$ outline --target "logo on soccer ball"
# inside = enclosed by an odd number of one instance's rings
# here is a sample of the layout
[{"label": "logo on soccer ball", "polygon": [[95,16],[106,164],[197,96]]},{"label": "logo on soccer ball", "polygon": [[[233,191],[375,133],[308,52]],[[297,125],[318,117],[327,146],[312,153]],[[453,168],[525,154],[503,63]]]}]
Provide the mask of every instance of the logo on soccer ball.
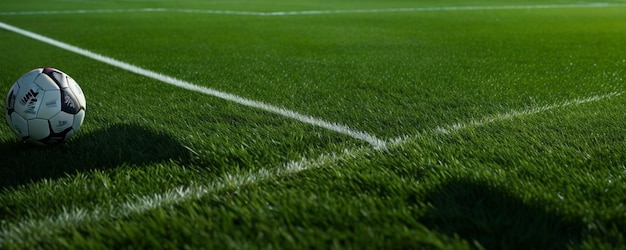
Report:
[{"label": "logo on soccer ball", "polygon": [[67,125],[68,123],[68,121],[64,120],[59,120],[56,126],[57,127],[62,127]]},{"label": "logo on soccer ball", "polygon": [[22,97],[21,101],[20,101],[22,105],[26,105],[28,103],[32,103],[37,101],[37,99],[36,98],[39,93],[32,89],[30,89],[26,94],[24,97]]},{"label": "logo on soccer ball", "polygon": [[70,96],[65,96],[64,100],[64,104],[69,107],[71,108],[75,108],[75,106],[74,102]]},{"label": "logo on soccer ball", "polygon": [[25,106],[26,106],[25,112],[29,114],[35,114],[36,112],[37,105],[36,105],[38,100],[37,97],[39,94],[39,92],[34,90],[35,89],[31,89],[27,92],[25,96],[21,98],[20,103]]},{"label": "logo on soccer ball", "polygon": [[57,107],[57,100],[59,99],[56,99],[48,101],[44,104],[49,108],[53,108]]}]

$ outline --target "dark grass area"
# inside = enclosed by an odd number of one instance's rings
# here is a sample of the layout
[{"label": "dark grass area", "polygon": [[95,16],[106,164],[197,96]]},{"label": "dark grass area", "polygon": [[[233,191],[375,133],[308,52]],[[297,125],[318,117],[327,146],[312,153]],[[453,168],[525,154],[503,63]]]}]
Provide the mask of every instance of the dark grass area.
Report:
[{"label": "dark grass area", "polygon": [[1,188],[13,187],[32,182],[38,182],[44,179],[55,179],[80,172],[87,173],[93,170],[108,170],[125,164],[129,165],[144,166],[160,162],[173,160],[183,165],[188,165],[191,161],[191,152],[169,135],[162,132],[152,131],[148,128],[130,124],[118,124],[85,134],[85,132],[73,140],[62,145],[47,147],[37,146],[17,141],[10,141],[0,145],[0,158],[3,163],[2,172]]},{"label": "dark grass area", "polygon": [[427,196],[418,198],[428,204],[429,208],[422,221],[426,227],[452,235],[458,235],[462,238],[474,241],[487,249],[560,249],[579,244],[586,224],[578,218],[567,218],[552,211],[548,211],[536,201],[524,201],[505,191],[505,187],[501,187],[488,183],[483,183],[461,179],[453,179],[432,190]]}]

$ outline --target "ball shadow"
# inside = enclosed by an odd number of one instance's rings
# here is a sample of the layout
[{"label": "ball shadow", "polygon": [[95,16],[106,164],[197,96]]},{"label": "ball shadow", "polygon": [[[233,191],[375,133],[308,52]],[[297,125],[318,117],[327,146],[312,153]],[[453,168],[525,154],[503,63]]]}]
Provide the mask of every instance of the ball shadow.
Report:
[{"label": "ball shadow", "polygon": [[123,165],[134,166],[139,166],[172,160],[184,164],[190,160],[190,155],[188,150],[168,134],[154,131],[137,125],[123,124],[117,124],[110,127],[87,134],[79,133],[67,143],[51,147],[40,147],[21,142],[17,143],[11,142],[0,144],[0,189],[6,188],[44,179],[54,179],[78,172],[84,172],[97,169],[104,170]]},{"label": "ball shadow", "polygon": [[584,228],[582,222],[550,212],[539,206],[528,204],[515,196],[491,185],[463,180],[456,180],[447,183],[431,193],[426,197],[426,201],[431,205],[426,214],[421,221],[424,225],[451,236],[457,235],[469,242],[479,243],[483,247],[487,249],[561,249],[566,248],[568,243],[580,242],[581,234]]}]

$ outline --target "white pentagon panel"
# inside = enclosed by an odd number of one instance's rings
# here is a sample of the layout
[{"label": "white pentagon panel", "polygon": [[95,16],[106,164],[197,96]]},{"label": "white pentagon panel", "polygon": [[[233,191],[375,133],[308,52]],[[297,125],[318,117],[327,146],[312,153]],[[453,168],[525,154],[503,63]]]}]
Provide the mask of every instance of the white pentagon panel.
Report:
[{"label": "white pentagon panel", "polygon": [[35,69],[25,74],[17,80],[20,86],[25,86],[33,83],[35,79],[42,71],[42,69]]},{"label": "white pentagon panel", "polygon": [[56,90],[52,90],[50,91],[44,91],[42,99],[41,104],[38,111],[38,118],[49,119],[61,111],[61,95],[60,91]]},{"label": "white pentagon panel", "polygon": [[64,112],[60,112],[50,119],[50,125],[52,129],[55,133],[58,133],[63,131],[68,128],[72,127],[74,124],[74,115],[69,114]]},{"label": "white pentagon panel", "polygon": [[76,115],[75,113],[74,118],[73,124],[72,126],[74,130],[78,130],[81,126],[84,120],[85,116],[85,110],[80,110]]},{"label": "white pentagon panel", "polygon": [[51,90],[60,89],[56,82],[47,75],[45,74],[40,74],[35,78],[34,83],[41,87],[44,90]]},{"label": "white pentagon panel", "polygon": [[10,124],[12,129],[22,138],[28,136],[29,132],[28,127],[28,122],[18,114],[14,112],[10,116],[9,124]]},{"label": "white pentagon panel", "polygon": [[86,100],[83,91],[74,79],[68,76],[68,82],[69,88],[74,95],[78,100],[79,103],[82,108],[86,108]]},{"label": "white pentagon panel", "polygon": [[30,138],[34,139],[35,140],[39,140],[45,138],[50,135],[50,132],[48,120],[38,119],[28,120],[28,129]]},{"label": "white pentagon panel", "polygon": [[37,85],[32,84],[26,86],[20,87],[16,99],[15,103],[14,110],[24,118],[28,120],[36,117],[38,111],[41,104],[42,97],[43,91],[37,87]]}]

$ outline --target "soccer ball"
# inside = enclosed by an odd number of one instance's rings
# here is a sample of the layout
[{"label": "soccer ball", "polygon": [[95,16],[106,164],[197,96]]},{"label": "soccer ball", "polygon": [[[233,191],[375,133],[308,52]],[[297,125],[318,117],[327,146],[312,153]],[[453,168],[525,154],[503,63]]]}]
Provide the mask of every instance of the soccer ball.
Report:
[{"label": "soccer ball", "polygon": [[15,82],[9,91],[6,98],[6,121],[15,133],[27,142],[39,145],[54,145],[62,143],[76,133],[82,124],[85,116],[86,102],[83,92],[77,83],[70,76],[59,70],[52,68],[39,68],[26,73]]}]

